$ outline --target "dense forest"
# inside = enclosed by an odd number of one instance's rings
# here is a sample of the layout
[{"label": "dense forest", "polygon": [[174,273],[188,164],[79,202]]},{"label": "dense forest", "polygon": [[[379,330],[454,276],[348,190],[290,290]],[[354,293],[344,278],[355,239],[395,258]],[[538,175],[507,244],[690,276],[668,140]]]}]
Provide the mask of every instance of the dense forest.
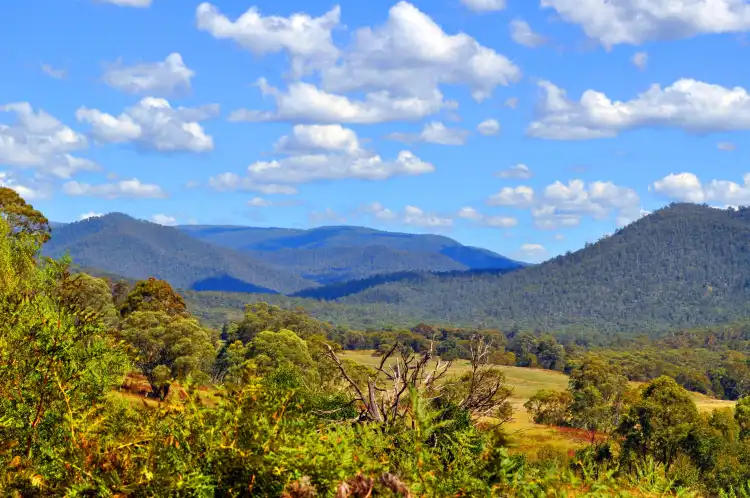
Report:
[{"label": "dense forest", "polygon": [[[750,324],[742,322],[672,331],[657,338],[623,333],[607,339],[563,329],[553,334],[540,329],[439,326],[422,323],[360,330],[320,320],[303,309],[287,309],[259,300],[216,328],[193,316],[183,296],[158,277],[135,281],[71,270],[70,260],[42,257],[41,249],[51,236],[48,220],[10,189],[0,189],[0,494],[4,496],[267,496],[275,497],[464,496],[748,496],[750,484]],[[583,435],[575,445],[558,448],[541,443],[531,452],[506,428],[526,412],[533,426]],[[543,377],[567,375],[567,389],[540,389],[521,400],[505,373],[532,371]],[[736,405],[708,411],[698,406],[691,391],[736,401]]]},{"label": "dense forest", "polygon": [[[651,214],[581,250],[556,257],[544,263],[505,274],[477,274],[421,275],[414,278],[382,283],[362,289],[352,285],[354,293],[341,297],[341,286],[331,286],[332,296],[347,304],[385,304],[398,313],[469,325],[540,327],[548,330],[585,327],[608,332],[630,331],[639,332],[722,323],[748,317],[750,292],[750,208],[724,210],[691,204],[673,204]],[[326,297],[326,287],[311,291],[311,295]]]}]

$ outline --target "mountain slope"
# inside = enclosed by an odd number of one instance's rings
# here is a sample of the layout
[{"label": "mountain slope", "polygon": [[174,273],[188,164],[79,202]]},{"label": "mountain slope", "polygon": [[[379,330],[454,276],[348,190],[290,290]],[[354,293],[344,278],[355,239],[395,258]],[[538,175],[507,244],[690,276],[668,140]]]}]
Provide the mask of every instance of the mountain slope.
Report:
[{"label": "mountain slope", "polygon": [[229,249],[213,245],[197,239],[177,229],[134,219],[118,212],[103,216],[53,228],[52,239],[45,245],[44,252],[47,256],[60,257],[68,251],[76,264],[101,270],[136,279],[153,276],[167,280],[176,287],[199,290],[229,290],[247,292],[292,292],[317,285],[290,272]]},{"label": "mountain slope", "polygon": [[324,284],[368,277],[385,273],[408,271],[435,271],[439,272],[478,269],[515,269],[524,265],[488,250],[465,246],[444,236],[386,232],[362,227],[340,226],[321,227],[308,230],[227,226],[181,226],[180,229],[199,239],[247,253],[258,259],[296,271],[305,277]]},{"label": "mountain slope", "polygon": [[[558,257],[545,263],[504,274],[470,274],[428,275],[371,286],[342,298],[340,302],[352,304],[382,303],[402,311],[463,324],[519,325],[558,328],[570,326],[592,326],[602,329],[635,331],[723,322],[750,315],[750,210],[728,211],[690,204],[674,204],[641,219],[613,235],[574,253]],[[325,294],[328,287],[317,289],[312,294]]]}]

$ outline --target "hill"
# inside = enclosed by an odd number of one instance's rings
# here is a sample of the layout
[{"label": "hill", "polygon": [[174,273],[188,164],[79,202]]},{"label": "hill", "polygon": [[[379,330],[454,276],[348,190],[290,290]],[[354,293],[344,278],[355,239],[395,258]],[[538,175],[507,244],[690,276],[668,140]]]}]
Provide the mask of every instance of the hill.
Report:
[{"label": "hill", "polygon": [[248,255],[201,241],[177,229],[134,219],[124,214],[115,213],[53,228],[52,239],[44,246],[44,255],[59,257],[69,252],[75,264],[134,279],[141,279],[153,276],[164,279],[179,288],[198,290],[229,290],[247,292],[291,292],[317,285],[289,271],[255,259]]},{"label": "hill", "polygon": [[435,271],[439,272],[480,269],[516,269],[524,264],[499,255],[489,250],[465,246],[452,239],[442,236],[387,232],[363,227],[341,226],[322,227],[306,230],[297,229],[185,225],[178,228],[202,240],[249,254],[260,260],[295,271],[305,278],[324,284],[364,278],[380,274],[407,271]]},{"label": "hill", "polygon": [[[649,215],[607,237],[576,252],[557,257],[542,264],[507,273],[425,275],[352,288],[353,292],[338,299],[339,303],[362,305],[379,304],[400,315],[431,316],[436,320],[469,325],[518,326],[556,329],[573,327],[598,329],[602,331],[651,331],[732,321],[750,315],[750,209],[723,210],[692,204],[674,204]],[[331,291],[338,292],[340,287],[321,287],[306,295],[322,296]]]}]

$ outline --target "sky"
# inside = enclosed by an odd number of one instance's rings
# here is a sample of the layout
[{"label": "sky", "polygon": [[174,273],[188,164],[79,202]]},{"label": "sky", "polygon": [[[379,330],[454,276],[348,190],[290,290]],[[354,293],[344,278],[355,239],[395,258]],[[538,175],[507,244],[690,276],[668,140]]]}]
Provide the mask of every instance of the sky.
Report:
[{"label": "sky", "polygon": [[750,4],[745,0],[347,0],[212,0],[25,0],[0,4],[0,185],[13,188],[55,222],[70,222],[115,211],[162,224],[224,224],[304,228],[325,225],[358,225],[399,232],[438,233],[521,260],[536,262],[583,246],[673,201],[699,202],[722,208],[750,204],[750,144],[744,139],[750,126]]}]

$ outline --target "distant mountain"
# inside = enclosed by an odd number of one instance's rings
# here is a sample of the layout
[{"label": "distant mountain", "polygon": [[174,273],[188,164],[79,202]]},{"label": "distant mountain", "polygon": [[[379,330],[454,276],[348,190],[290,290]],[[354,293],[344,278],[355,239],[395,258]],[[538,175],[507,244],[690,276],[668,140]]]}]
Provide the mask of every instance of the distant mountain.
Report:
[{"label": "distant mountain", "polygon": [[248,254],[244,254],[197,239],[178,229],[135,219],[123,214],[115,213],[108,215],[53,227],[52,238],[44,247],[44,254],[57,258],[68,252],[77,265],[123,276],[128,278],[141,279],[153,276],[164,279],[179,288],[198,290],[217,290],[243,292],[287,293],[316,286],[315,282],[302,278],[293,272],[256,259]]},{"label": "distant mountain", "polygon": [[340,303],[357,305],[382,304],[403,315],[424,316],[457,324],[516,325],[544,328],[593,327],[606,331],[649,331],[732,321],[750,315],[750,209],[723,210],[692,204],[674,204],[649,215],[607,237],[576,252],[557,257],[544,263],[504,274],[490,272],[480,273],[423,274],[418,277],[373,281],[368,285],[328,286],[301,292],[300,296],[335,296]]},{"label": "distant mountain", "polygon": [[452,239],[442,236],[387,232],[368,228],[347,226],[334,226],[309,229],[258,228],[231,226],[204,226],[188,225],[177,227],[199,239],[249,254],[258,259],[296,272],[305,278],[323,284],[335,283],[389,273],[408,271],[432,271],[439,272],[484,269],[506,270],[519,268],[525,265],[488,250],[464,246]]}]

